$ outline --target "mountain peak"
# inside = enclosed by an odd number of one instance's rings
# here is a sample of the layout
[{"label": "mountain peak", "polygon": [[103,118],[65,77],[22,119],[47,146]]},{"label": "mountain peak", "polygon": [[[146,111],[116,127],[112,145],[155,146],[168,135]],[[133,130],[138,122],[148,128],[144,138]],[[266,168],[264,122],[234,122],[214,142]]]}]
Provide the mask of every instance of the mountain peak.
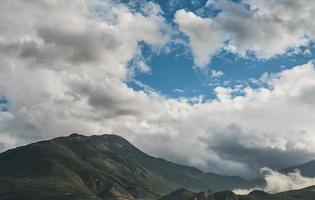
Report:
[{"label": "mountain peak", "polygon": [[112,134],[106,134],[92,135],[88,136],[76,133],[72,133],[66,137],[57,138],[57,139],[61,139],[63,140],[64,138],[73,139],[73,138],[78,139],[83,139],[87,141],[92,141],[100,143],[104,143],[112,145],[117,144],[115,145],[122,146],[133,146],[129,141],[122,137],[118,135]]},{"label": "mountain peak", "polygon": [[86,138],[97,139],[114,140],[127,142],[129,143],[126,139],[118,135],[114,134],[99,134],[86,136],[86,135],[75,133],[72,133],[66,137],[72,138],[70,137],[79,137]]},{"label": "mountain peak", "polygon": [[298,165],[286,168],[281,170],[282,173],[287,173],[292,172],[296,170],[299,170],[302,176],[311,177],[315,177],[315,170],[314,172],[315,164],[315,160],[310,160],[312,161],[309,161],[300,165]]},{"label": "mountain peak", "polygon": [[86,137],[86,136],[76,133],[72,133],[67,137]]}]

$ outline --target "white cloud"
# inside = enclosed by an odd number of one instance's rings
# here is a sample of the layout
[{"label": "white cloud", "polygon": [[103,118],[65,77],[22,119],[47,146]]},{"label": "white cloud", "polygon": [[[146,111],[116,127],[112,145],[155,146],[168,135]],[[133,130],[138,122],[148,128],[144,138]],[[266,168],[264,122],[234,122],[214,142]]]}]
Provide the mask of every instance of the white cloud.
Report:
[{"label": "white cloud", "polygon": [[241,89],[245,96],[237,96],[233,94],[235,90],[231,88],[218,87],[215,91],[218,99],[213,101],[200,101],[192,105],[184,99],[178,100],[165,99],[160,101],[164,108],[158,112],[146,109],[146,113],[154,113],[160,115],[155,121],[145,120],[145,127],[140,127],[137,122],[129,124],[129,128],[134,134],[132,140],[140,147],[148,152],[187,164],[193,164],[208,170],[212,170],[221,172],[248,175],[248,169],[265,165],[279,168],[313,158],[311,154],[315,151],[313,131],[314,127],[313,122],[315,117],[313,113],[315,106],[312,102],[315,83],[315,73],[313,64],[309,63],[263,79],[269,83],[269,88],[259,88],[255,89],[249,87]]},{"label": "white cloud", "polygon": [[311,53],[310,49],[306,49],[303,53],[304,56],[309,57],[312,55],[312,51]]},{"label": "white cloud", "polygon": [[176,88],[178,89],[174,89],[174,92],[180,93],[184,93],[184,90],[182,89]]},{"label": "white cloud", "polygon": [[[94,1],[78,0],[72,1],[58,0],[53,2],[44,0],[34,0],[22,2],[14,0],[6,0],[1,2],[0,13],[0,53],[0,92],[10,101],[10,113],[14,118],[10,121],[5,121],[7,129],[1,129],[1,134],[8,132],[12,135],[16,135],[17,144],[44,138],[49,138],[69,132],[80,131],[98,131],[103,128],[101,121],[111,116],[120,115],[126,115],[140,107],[129,109],[130,105],[122,106],[131,99],[135,103],[136,99],[146,95],[142,92],[136,92],[126,86],[123,82],[129,75],[127,64],[135,56],[139,56],[138,42],[144,41],[155,48],[160,48],[168,42],[169,36],[165,32],[170,29],[160,14],[160,9],[158,5],[150,3],[142,5],[142,14],[131,10],[127,6],[109,1]],[[139,68],[145,72],[150,71],[141,58],[138,63]],[[96,111],[90,104],[96,107],[103,106],[103,112]],[[106,105],[100,105],[99,99],[104,100]],[[95,97],[94,92],[99,92],[101,97]],[[122,107],[120,110],[115,110],[116,106]]]},{"label": "white cloud", "polygon": [[223,76],[224,74],[222,71],[218,70],[219,71],[213,70],[211,70],[211,77],[214,78],[219,78]]},{"label": "white cloud", "polygon": [[292,190],[296,190],[304,188],[315,185],[315,178],[313,178],[303,177],[298,170],[286,174],[273,170],[269,168],[262,168],[261,170],[261,174],[262,174],[266,182],[266,186],[263,188],[256,187],[251,189],[234,189],[233,192],[237,194],[244,195],[248,194],[249,193],[254,190],[262,190],[268,193],[269,193],[273,194]]},{"label": "white cloud", "polygon": [[[158,48],[164,45],[169,39],[163,32],[169,30],[157,8],[146,14],[140,14],[123,5],[101,1],[89,1],[99,5],[99,9],[83,0],[71,1],[60,0],[56,1],[32,0],[28,1],[4,0],[0,9],[0,92],[9,100],[9,112],[0,113],[0,128],[1,150],[25,143],[59,136],[74,132],[89,134],[115,133],[124,136],[146,152],[182,163],[201,167],[206,170],[230,174],[251,175],[262,166],[281,167],[312,158],[315,151],[314,123],[315,117],[315,73],[313,64],[309,63],[272,75],[267,75],[260,81],[265,81],[269,88],[233,88],[219,87],[215,90],[216,100],[205,100],[202,96],[198,97],[173,99],[167,98],[149,88],[138,91],[129,88],[124,81],[128,78],[129,70],[127,63],[139,54],[138,41],[144,41]],[[200,18],[191,17],[196,21],[202,23]],[[236,95],[243,92],[244,96]],[[212,22],[206,22],[210,27]]]},{"label": "white cloud", "polygon": [[189,37],[189,43],[192,49],[193,54],[195,58],[195,63],[197,66],[204,67],[210,62],[210,57],[214,55],[221,46],[220,37],[214,26],[217,25],[210,19],[204,19],[195,15],[194,13],[183,10],[178,10],[175,15],[175,21],[179,26],[180,30],[186,33]]},{"label": "white cloud", "polygon": [[[313,23],[315,7],[313,3],[307,0],[295,1],[296,0],[280,1],[247,0],[240,3],[236,3],[228,0],[220,0],[215,3],[211,0],[205,6],[211,6],[223,11],[213,18],[202,18],[197,16],[193,13],[182,10],[177,11],[175,18],[175,22],[179,24],[180,30],[187,34],[190,39],[190,46],[195,58],[195,64],[200,67],[204,67],[211,61],[211,57],[223,47],[242,56],[246,56],[248,52],[252,52],[259,58],[268,58],[285,53],[291,48],[295,48],[302,45],[308,45],[309,41],[313,41],[315,37],[314,21]],[[249,7],[244,4],[247,3]]]},{"label": "white cloud", "polygon": [[[121,79],[125,79],[127,72],[126,65],[137,51],[139,41],[144,41],[154,46],[163,46],[169,38],[167,34],[163,34],[164,31],[168,31],[168,26],[164,23],[164,19],[160,15],[157,8],[152,8],[151,2],[148,7],[144,3],[147,12],[145,16],[139,13],[133,12],[123,5],[111,3],[112,2],[78,0],[71,2],[60,0],[52,2],[43,0],[23,2],[6,0],[2,2],[1,11],[1,18],[0,25],[4,31],[1,32],[2,40],[0,43],[1,52],[6,52],[6,58],[10,55],[18,57],[28,62],[29,67],[39,67],[58,68],[58,70],[73,70],[73,67],[78,68],[89,68],[86,66],[92,66],[106,73]],[[20,22],[25,20],[25,24]]]}]

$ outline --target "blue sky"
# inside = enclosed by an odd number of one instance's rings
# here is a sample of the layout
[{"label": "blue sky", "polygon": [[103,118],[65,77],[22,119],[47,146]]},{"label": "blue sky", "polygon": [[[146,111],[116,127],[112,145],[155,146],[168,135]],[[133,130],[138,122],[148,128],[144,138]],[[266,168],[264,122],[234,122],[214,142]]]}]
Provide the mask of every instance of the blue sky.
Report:
[{"label": "blue sky", "polygon": [[[223,51],[213,57],[211,63],[207,65],[206,69],[202,69],[194,68],[193,56],[192,56],[190,51],[184,45],[178,45],[175,50],[167,53],[163,52],[158,54],[152,53],[149,48],[144,48],[144,55],[149,54],[150,59],[147,60],[147,64],[151,67],[150,73],[140,73],[136,74],[135,79],[145,84],[167,96],[174,97],[189,96],[189,97],[202,95],[209,99],[215,98],[213,91],[214,88],[220,85],[228,86],[232,87],[239,84],[255,86],[251,81],[251,79],[258,79],[265,73],[277,73],[295,66],[307,63],[309,61],[314,59],[314,48],[310,48],[312,55],[304,55],[305,48],[300,48],[300,51],[296,53],[280,55],[269,59],[258,59],[253,56],[251,57],[241,57],[235,54],[229,52]],[[211,77],[211,70],[221,71],[225,74],[221,77],[215,78]],[[138,89],[131,82],[130,86]],[[179,88],[183,92],[178,92]]]},{"label": "blue sky", "polygon": [[[219,50],[212,58],[205,68],[200,69],[194,65],[194,57],[189,47],[180,43],[172,43],[167,50],[164,49],[157,53],[147,45],[142,43],[141,47],[143,55],[146,59],[146,63],[151,69],[150,73],[137,73],[133,79],[139,81],[155,90],[168,97],[175,98],[181,97],[204,96],[206,100],[215,98],[213,89],[219,85],[233,87],[241,84],[244,86],[249,85],[255,88],[255,84],[251,80],[257,80],[265,73],[271,74],[280,72],[298,65],[304,64],[314,59],[314,45],[310,44],[307,46],[295,47],[286,51],[286,53],[276,55],[266,59],[259,59],[254,55],[250,54],[243,56],[224,50]],[[168,23],[172,25],[178,32],[178,26],[174,22],[174,15],[177,10],[182,9],[193,12],[198,16],[203,17],[215,17],[219,10],[205,7],[207,0],[199,1],[154,1],[159,4]],[[179,31],[173,38],[173,40],[182,40],[186,42],[190,39],[187,36]],[[224,72],[221,77],[211,77],[212,70]],[[131,81],[127,84],[135,89],[141,89]],[[241,1],[233,1],[237,4]]]}]

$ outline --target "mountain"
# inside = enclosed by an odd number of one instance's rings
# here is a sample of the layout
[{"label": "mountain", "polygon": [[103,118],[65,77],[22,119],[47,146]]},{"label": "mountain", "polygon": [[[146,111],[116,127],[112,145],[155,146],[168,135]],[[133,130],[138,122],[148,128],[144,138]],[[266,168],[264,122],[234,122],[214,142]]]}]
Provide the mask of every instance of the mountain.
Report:
[{"label": "mountain", "polygon": [[239,196],[238,200],[314,200],[315,198],[315,186],[311,186],[303,189],[284,192],[279,193],[275,194],[269,194],[265,192],[261,191],[254,191],[244,196]]},{"label": "mountain", "polygon": [[315,186],[311,187],[306,188],[299,190],[295,190],[274,194],[269,194],[265,192],[257,190],[252,192],[247,195],[237,195],[230,191],[224,191],[215,193],[211,193],[210,191],[196,193],[185,189],[180,189],[173,192],[159,199],[160,200],[315,200]]},{"label": "mountain", "polygon": [[211,189],[214,191],[233,189],[235,187],[249,187],[248,182],[239,177],[218,175],[214,173],[205,173],[195,168],[181,165],[147,155],[138,149],[122,137],[114,135],[86,136],[76,134],[72,134],[67,137],[61,137],[46,141],[39,142],[9,150],[0,154],[0,200],[26,200],[30,199],[35,200],[65,199],[86,200],[93,199],[97,200],[102,199],[110,200],[155,199],[176,189],[184,187],[194,191],[201,191]]},{"label": "mountain", "polygon": [[181,188],[177,190],[172,192],[169,194],[164,196],[157,200],[168,200],[183,199],[183,200],[186,199],[191,199],[198,193],[190,191],[184,188]]},{"label": "mountain", "polygon": [[212,191],[197,192],[193,192],[183,188],[180,189],[175,191],[165,196],[160,198],[159,200],[237,200],[238,196],[232,192],[230,191],[225,191],[214,193],[210,192]]},{"label": "mountain", "polygon": [[281,172],[286,173],[292,172],[293,171],[297,169],[302,173],[300,174],[306,177],[315,177],[315,160],[313,160],[308,162],[307,162],[303,164],[290,167],[286,168],[282,170],[281,171]]}]

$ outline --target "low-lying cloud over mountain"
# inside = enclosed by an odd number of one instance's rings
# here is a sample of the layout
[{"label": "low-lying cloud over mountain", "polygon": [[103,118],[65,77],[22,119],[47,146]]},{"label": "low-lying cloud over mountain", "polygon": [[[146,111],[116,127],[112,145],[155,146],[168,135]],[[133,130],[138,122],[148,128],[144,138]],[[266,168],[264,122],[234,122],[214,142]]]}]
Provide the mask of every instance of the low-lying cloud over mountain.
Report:
[{"label": "low-lying cloud over mountain", "polygon": [[[144,66],[144,59],[138,42],[143,42],[149,45],[156,54],[166,49],[176,29],[163,17],[163,12],[157,3],[143,2],[138,10],[129,5],[110,1],[86,0],[64,1],[33,0],[27,1],[3,0],[0,7],[0,94],[8,100],[8,111],[0,112],[0,151],[19,145],[72,132],[87,133],[114,133],[124,136],[146,152],[178,162],[199,167],[205,170],[229,174],[236,174],[250,177],[256,174],[261,167],[266,166],[279,168],[312,159],[315,152],[315,102],[315,75],[314,64],[310,62],[276,73],[267,73],[256,81],[258,87],[242,86],[218,86],[214,91],[216,98],[208,100],[197,97],[170,98],[145,86],[136,91],[125,83],[137,72],[148,72],[149,69],[129,67],[128,62],[136,57],[140,64],[134,66]],[[231,35],[237,50],[241,54],[246,50],[257,50],[264,49],[264,54],[269,55],[278,54],[290,46],[302,44],[301,33],[305,28],[301,22],[298,10],[296,18],[285,27],[274,20],[275,26],[284,28],[273,34],[276,38],[252,46],[253,41],[261,41],[258,37],[246,42],[236,32]],[[268,21],[274,12],[282,11],[288,7],[281,7],[276,11],[264,4],[265,12],[246,14],[251,16],[244,25],[254,32],[257,30],[251,24],[261,23],[267,17]],[[233,23],[228,16],[220,15],[215,20],[225,21],[222,25],[234,23],[244,14],[237,8],[231,7],[230,3],[223,1],[218,5],[225,9],[233,9],[232,14],[238,16]],[[203,19],[181,10],[177,12],[175,18],[188,15],[197,23],[207,27],[202,30],[212,27],[211,20]],[[281,39],[278,45],[266,48],[263,44],[271,44],[282,35],[288,36],[287,30],[294,25],[300,27],[292,37]],[[202,64],[205,57],[193,48],[199,48],[199,42],[192,38],[191,43],[193,49]],[[201,48],[203,52],[208,51],[211,55],[214,50]],[[285,19],[286,13],[279,12],[281,19]],[[180,29],[185,32],[195,30],[187,30],[180,25]],[[297,6],[308,3],[302,0]],[[263,28],[262,32],[268,32],[269,28]],[[196,40],[206,38],[198,35]],[[258,6],[264,2],[255,1]],[[280,2],[275,5],[283,6]]]},{"label": "low-lying cloud over mountain", "polygon": [[297,190],[311,186],[315,185],[315,178],[303,177],[298,170],[286,174],[280,173],[282,172],[275,171],[269,168],[262,168],[261,170],[261,174],[262,174],[267,185],[263,188],[257,187],[250,189],[234,189],[233,191],[234,193],[243,195],[248,194],[253,191],[256,190],[262,190],[268,193],[274,194],[277,193],[293,190]]}]

